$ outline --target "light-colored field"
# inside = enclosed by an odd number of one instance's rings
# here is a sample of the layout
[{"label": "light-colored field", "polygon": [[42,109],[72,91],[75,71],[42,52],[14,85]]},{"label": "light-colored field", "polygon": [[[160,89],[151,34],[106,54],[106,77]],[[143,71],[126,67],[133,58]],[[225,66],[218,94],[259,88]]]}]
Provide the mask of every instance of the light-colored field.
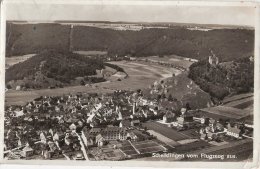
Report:
[{"label": "light-colored field", "polygon": [[[113,92],[113,90],[105,89],[106,88],[95,87],[93,84],[93,87],[81,86],[74,86],[61,88],[53,89],[45,89],[28,91],[24,91],[8,90],[5,95],[5,104],[8,105],[22,105],[29,101],[31,101],[36,98],[42,96],[56,96],[72,93],[70,94],[81,92],[92,93],[96,92],[97,93],[109,93]],[[105,85],[105,84],[106,83],[102,84]]]},{"label": "light-colored field", "polygon": [[216,116],[216,117],[220,116],[223,117],[221,116],[231,119],[240,119],[250,115],[251,114],[253,113],[247,110],[244,110],[236,108],[224,106],[217,106],[215,107],[211,107],[202,109],[203,112],[206,112],[206,114],[212,116]]},{"label": "light-colored field", "polygon": [[10,90],[6,92],[6,98],[5,96],[6,105],[19,104],[24,104],[28,101],[30,101],[38,97],[46,95],[56,96],[65,94],[81,92],[92,93],[94,92],[99,93],[110,93],[116,90],[135,90],[139,89],[146,88],[152,83],[156,80],[161,79],[172,76],[173,73],[180,73],[180,71],[176,69],[152,64],[148,63],[146,64],[134,62],[118,61],[120,62],[110,62],[123,68],[127,72],[128,76],[127,78],[120,81],[106,82],[94,84],[91,86],[76,86],[68,87],[53,89],[45,89],[29,91],[20,91]]},{"label": "light-colored field", "polygon": [[110,24],[104,23],[78,23],[72,22],[74,23],[61,23],[59,24],[66,25],[83,26],[95,27],[103,29],[109,29],[125,31],[125,30],[138,31],[142,30],[143,29],[147,29],[156,28],[165,29],[169,27],[165,26],[156,26],[142,25],[138,24],[124,23],[108,23]]},{"label": "light-colored field", "polygon": [[223,103],[226,104],[226,103],[234,101],[239,100],[250,97],[253,97],[254,93],[242,93],[244,94],[240,94],[229,97],[224,98]]},{"label": "light-colored field", "polygon": [[175,66],[181,67],[185,68],[185,69],[190,67],[190,65],[196,61],[194,58],[192,62],[189,58],[187,58],[175,55],[167,55],[169,56],[165,56],[161,57],[157,56],[141,57],[140,59],[147,60],[153,62],[161,62],[165,63],[172,64]]},{"label": "light-colored field", "polygon": [[7,69],[11,66],[21,62],[23,62],[28,59],[37,54],[26,54],[28,55],[16,56],[10,57],[6,57],[5,61],[6,63],[6,69]]},{"label": "light-colored field", "polygon": [[253,104],[254,98],[252,97],[247,97],[249,98],[240,99],[242,100],[237,100],[230,102],[229,101],[226,105],[225,103],[225,106],[237,108],[241,109],[245,109],[251,106],[253,106]]},{"label": "light-colored field", "polygon": [[106,55],[107,53],[107,51],[75,51],[72,53],[75,53],[83,55],[91,55],[89,56],[96,55]]},{"label": "light-colored field", "polygon": [[123,68],[128,75],[130,80],[139,79],[143,79],[143,78],[147,79],[149,78],[151,82],[154,82],[156,80],[163,78],[172,77],[173,74],[179,74],[182,72],[174,68],[170,68],[154,64],[149,63],[135,62],[120,61],[118,62],[109,62],[111,63],[119,66]]}]

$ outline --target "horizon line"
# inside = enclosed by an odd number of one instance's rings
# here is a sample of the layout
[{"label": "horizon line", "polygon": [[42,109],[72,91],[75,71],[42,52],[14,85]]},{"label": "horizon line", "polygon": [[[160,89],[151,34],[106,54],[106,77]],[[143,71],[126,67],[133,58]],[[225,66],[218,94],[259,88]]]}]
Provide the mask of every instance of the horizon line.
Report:
[{"label": "horizon line", "polygon": [[254,28],[255,30],[255,26],[249,25],[243,25],[225,24],[218,24],[208,23],[210,24],[204,23],[186,22],[162,21],[153,22],[145,21],[118,21],[100,20],[6,20],[6,22],[18,22],[39,23],[75,23],[92,23],[90,22],[97,23],[143,23],[147,24],[151,23],[166,24],[183,24],[183,26],[191,24],[194,25],[204,25],[219,26],[236,27],[241,27]]}]

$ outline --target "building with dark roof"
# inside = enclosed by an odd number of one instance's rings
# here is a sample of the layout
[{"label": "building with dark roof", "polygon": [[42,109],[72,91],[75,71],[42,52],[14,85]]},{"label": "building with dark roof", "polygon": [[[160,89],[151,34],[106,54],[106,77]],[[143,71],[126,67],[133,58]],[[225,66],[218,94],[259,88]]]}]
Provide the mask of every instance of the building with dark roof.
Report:
[{"label": "building with dark roof", "polygon": [[103,138],[107,141],[114,140],[126,140],[127,134],[126,130],[125,129],[125,128],[116,127],[112,126],[114,127],[110,126],[112,127],[108,127],[101,131],[101,134]]}]

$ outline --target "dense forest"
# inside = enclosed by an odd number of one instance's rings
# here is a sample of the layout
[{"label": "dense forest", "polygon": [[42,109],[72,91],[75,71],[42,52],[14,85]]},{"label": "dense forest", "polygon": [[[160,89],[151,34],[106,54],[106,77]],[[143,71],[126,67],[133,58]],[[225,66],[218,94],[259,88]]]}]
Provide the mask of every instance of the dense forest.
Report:
[{"label": "dense forest", "polygon": [[200,61],[191,65],[189,73],[189,78],[191,78],[195,83],[199,85],[201,89],[208,93],[212,96],[220,100],[226,96],[230,94],[235,94],[247,92],[252,92],[254,85],[254,62],[248,58],[235,59],[235,60],[231,62],[224,62],[214,66],[209,64],[207,60]]},{"label": "dense forest", "polygon": [[[162,55],[175,54],[181,56],[202,60],[209,56],[211,50],[213,50],[216,55],[219,56],[221,61],[230,61],[237,58],[246,57],[252,55],[254,50],[254,31],[245,29],[218,29],[207,31],[189,30],[184,27],[176,27],[169,29],[159,29],[155,28],[149,29],[143,29],[139,31],[134,31],[126,30],[122,31],[110,29],[103,29],[94,27],[80,26],[74,26],[71,38],[72,46],[74,51],[83,50],[92,50],[107,51],[110,56],[116,55],[121,56],[129,55],[139,57],[139,56]],[[15,24],[7,23],[7,56],[12,56],[33,53],[38,53],[44,49],[69,50],[70,42],[70,26],[57,24]]]},{"label": "dense forest", "polygon": [[61,25],[57,24],[15,24],[7,23],[6,28],[6,56],[19,55],[35,53],[38,54],[43,50],[48,49],[61,50],[65,51],[69,49],[69,38],[70,26]]},{"label": "dense forest", "polygon": [[36,86],[40,88],[54,85],[55,86],[60,87],[70,83],[77,78],[82,77],[80,83],[81,84],[85,84],[86,81],[93,82],[98,82],[106,80],[101,77],[92,77],[97,74],[96,70],[100,70],[107,66],[117,69],[119,71],[124,71],[124,70],[115,65],[103,63],[102,59],[85,57],[81,55],[73,53],[67,52],[63,52],[50,50],[46,50],[39,54],[34,56],[23,62],[14,65],[7,69],[6,74],[6,82],[21,80],[27,83],[27,88],[33,88]]}]

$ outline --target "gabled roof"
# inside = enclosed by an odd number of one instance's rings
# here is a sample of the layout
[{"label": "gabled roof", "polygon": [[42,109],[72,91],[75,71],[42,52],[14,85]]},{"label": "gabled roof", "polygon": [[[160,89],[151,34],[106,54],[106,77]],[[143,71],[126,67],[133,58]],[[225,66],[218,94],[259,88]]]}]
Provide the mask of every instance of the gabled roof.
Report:
[{"label": "gabled roof", "polygon": [[99,133],[96,137],[96,141],[100,141],[98,140],[103,139],[105,138],[100,134]]},{"label": "gabled roof", "polygon": [[236,126],[232,127],[229,125],[227,129],[228,131],[233,133],[240,134],[241,130],[237,127]]},{"label": "gabled roof", "polygon": [[123,125],[121,126],[127,127],[131,126],[131,124],[130,120],[122,120],[120,123]]},{"label": "gabled roof", "polygon": [[107,133],[120,132],[125,132],[125,128],[122,128],[114,126],[112,127],[108,127],[103,130],[102,133]]},{"label": "gabled roof", "polygon": [[95,128],[90,129],[89,133],[97,133],[101,132],[101,128],[93,127]]},{"label": "gabled roof", "polygon": [[23,148],[23,151],[29,152],[27,151],[33,151],[33,149],[31,147],[27,146]]},{"label": "gabled roof", "polygon": [[134,120],[132,120],[131,123],[140,123],[140,120],[138,119]]}]

